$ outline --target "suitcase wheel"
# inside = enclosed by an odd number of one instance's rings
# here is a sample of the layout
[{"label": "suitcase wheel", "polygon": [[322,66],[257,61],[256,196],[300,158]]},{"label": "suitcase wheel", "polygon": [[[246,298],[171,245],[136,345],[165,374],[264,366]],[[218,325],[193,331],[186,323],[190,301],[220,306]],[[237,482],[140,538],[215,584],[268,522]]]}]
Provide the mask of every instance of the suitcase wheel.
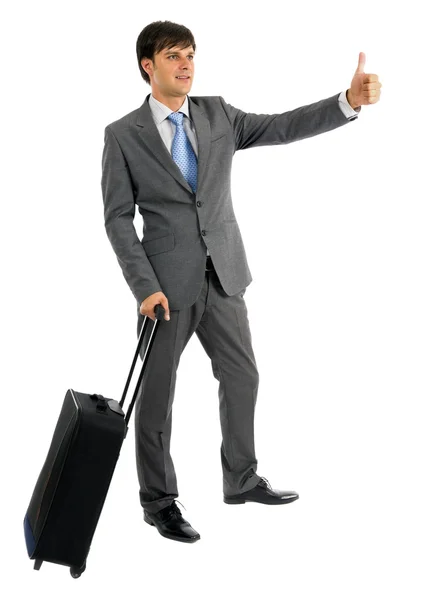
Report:
[{"label": "suitcase wheel", "polygon": [[79,578],[86,568],[86,560],[81,567],[76,567],[74,566],[70,568],[70,573],[73,578]]}]

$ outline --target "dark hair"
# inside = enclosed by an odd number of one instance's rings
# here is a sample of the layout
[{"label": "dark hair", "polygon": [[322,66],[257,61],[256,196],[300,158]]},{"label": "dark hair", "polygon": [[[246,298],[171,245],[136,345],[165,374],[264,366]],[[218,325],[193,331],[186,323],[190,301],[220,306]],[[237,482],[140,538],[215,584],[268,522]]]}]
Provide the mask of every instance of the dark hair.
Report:
[{"label": "dark hair", "polygon": [[176,47],[183,49],[192,45],[194,51],[196,50],[196,46],[192,32],[184,26],[168,21],[156,21],[146,26],[141,32],[138,37],[136,45],[136,51],[139,69],[144,80],[150,85],[150,76],[144,69],[141,64],[142,58],[148,58],[154,61],[154,55],[165,49],[169,49]]}]

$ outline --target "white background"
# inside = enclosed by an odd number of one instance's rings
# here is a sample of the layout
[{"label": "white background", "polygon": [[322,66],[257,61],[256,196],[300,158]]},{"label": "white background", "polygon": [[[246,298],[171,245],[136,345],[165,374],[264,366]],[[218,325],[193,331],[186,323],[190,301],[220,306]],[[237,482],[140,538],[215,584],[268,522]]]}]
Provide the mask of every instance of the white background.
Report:
[{"label": "white background", "polygon": [[[2,178],[1,247],[3,291],[1,316],[2,374],[1,594],[6,598],[75,599],[140,597],[171,598],[276,598],[340,600],[390,598],[424,599],[424,446],[423,425],[425,334],[423,138],[423,34],[418,2],[282,2],[148,3],[126,2],[21,2],[2,17]],[[225,505],[222,500],[218,390],[208,358],[195,334],[181,357],[174,403],[172,449],[183,515],[202,535],[195,545],[166,540],[144,522],[139,501],[132,426],[123,448],[82,578],[73,580],[66,567],[45,563],[37,573],[26,553],[22,522],[68,388],[119,399],[136,345],[136,302],[123,277],[104,228],[100,181],[104,126],[140,106],[151,89],[140,77],[135,49],[139,31],[154,20],[169,20],[189,26],[197,41],[196,72],[190,95],[218,95],[245,112],[279,113],[332,96],[349,87],[362,50],[366,55],[365,73],[377,73],[383,86],[380,103],[363,107],[358,120],[330,132],[289,145],[248,149],[233,156],[232,200],[254,278],[245,295],[260,378],[255,427],[258,470],[275,488],[296,490],[301,498],[289,506]],[[135,226],[141,236],[142,222],[137,212]]]}]

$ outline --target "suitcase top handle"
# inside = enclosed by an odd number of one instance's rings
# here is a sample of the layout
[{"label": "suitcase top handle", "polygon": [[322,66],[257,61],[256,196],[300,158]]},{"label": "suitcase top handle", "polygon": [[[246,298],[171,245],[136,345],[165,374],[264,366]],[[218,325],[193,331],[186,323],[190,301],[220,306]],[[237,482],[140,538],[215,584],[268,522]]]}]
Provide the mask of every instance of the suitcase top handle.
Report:
[{"label": "suitcase top handle", "polygon": [[105,397],[99,394],[90,394],[90,398],[94,399],[92,400],[97,400],[96,409],[97,412],[105,413],[107,411],[108,405],[106,401]]}]

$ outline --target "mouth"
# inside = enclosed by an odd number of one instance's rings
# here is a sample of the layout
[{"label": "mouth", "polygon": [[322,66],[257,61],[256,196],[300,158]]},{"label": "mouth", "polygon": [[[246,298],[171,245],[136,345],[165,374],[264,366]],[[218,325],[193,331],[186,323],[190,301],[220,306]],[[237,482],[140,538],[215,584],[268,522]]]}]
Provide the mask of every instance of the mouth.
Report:
[{"label": "mouth", "polygon": [[177,79],[185,81],[190,79],[190,76],[176,76]]}]

